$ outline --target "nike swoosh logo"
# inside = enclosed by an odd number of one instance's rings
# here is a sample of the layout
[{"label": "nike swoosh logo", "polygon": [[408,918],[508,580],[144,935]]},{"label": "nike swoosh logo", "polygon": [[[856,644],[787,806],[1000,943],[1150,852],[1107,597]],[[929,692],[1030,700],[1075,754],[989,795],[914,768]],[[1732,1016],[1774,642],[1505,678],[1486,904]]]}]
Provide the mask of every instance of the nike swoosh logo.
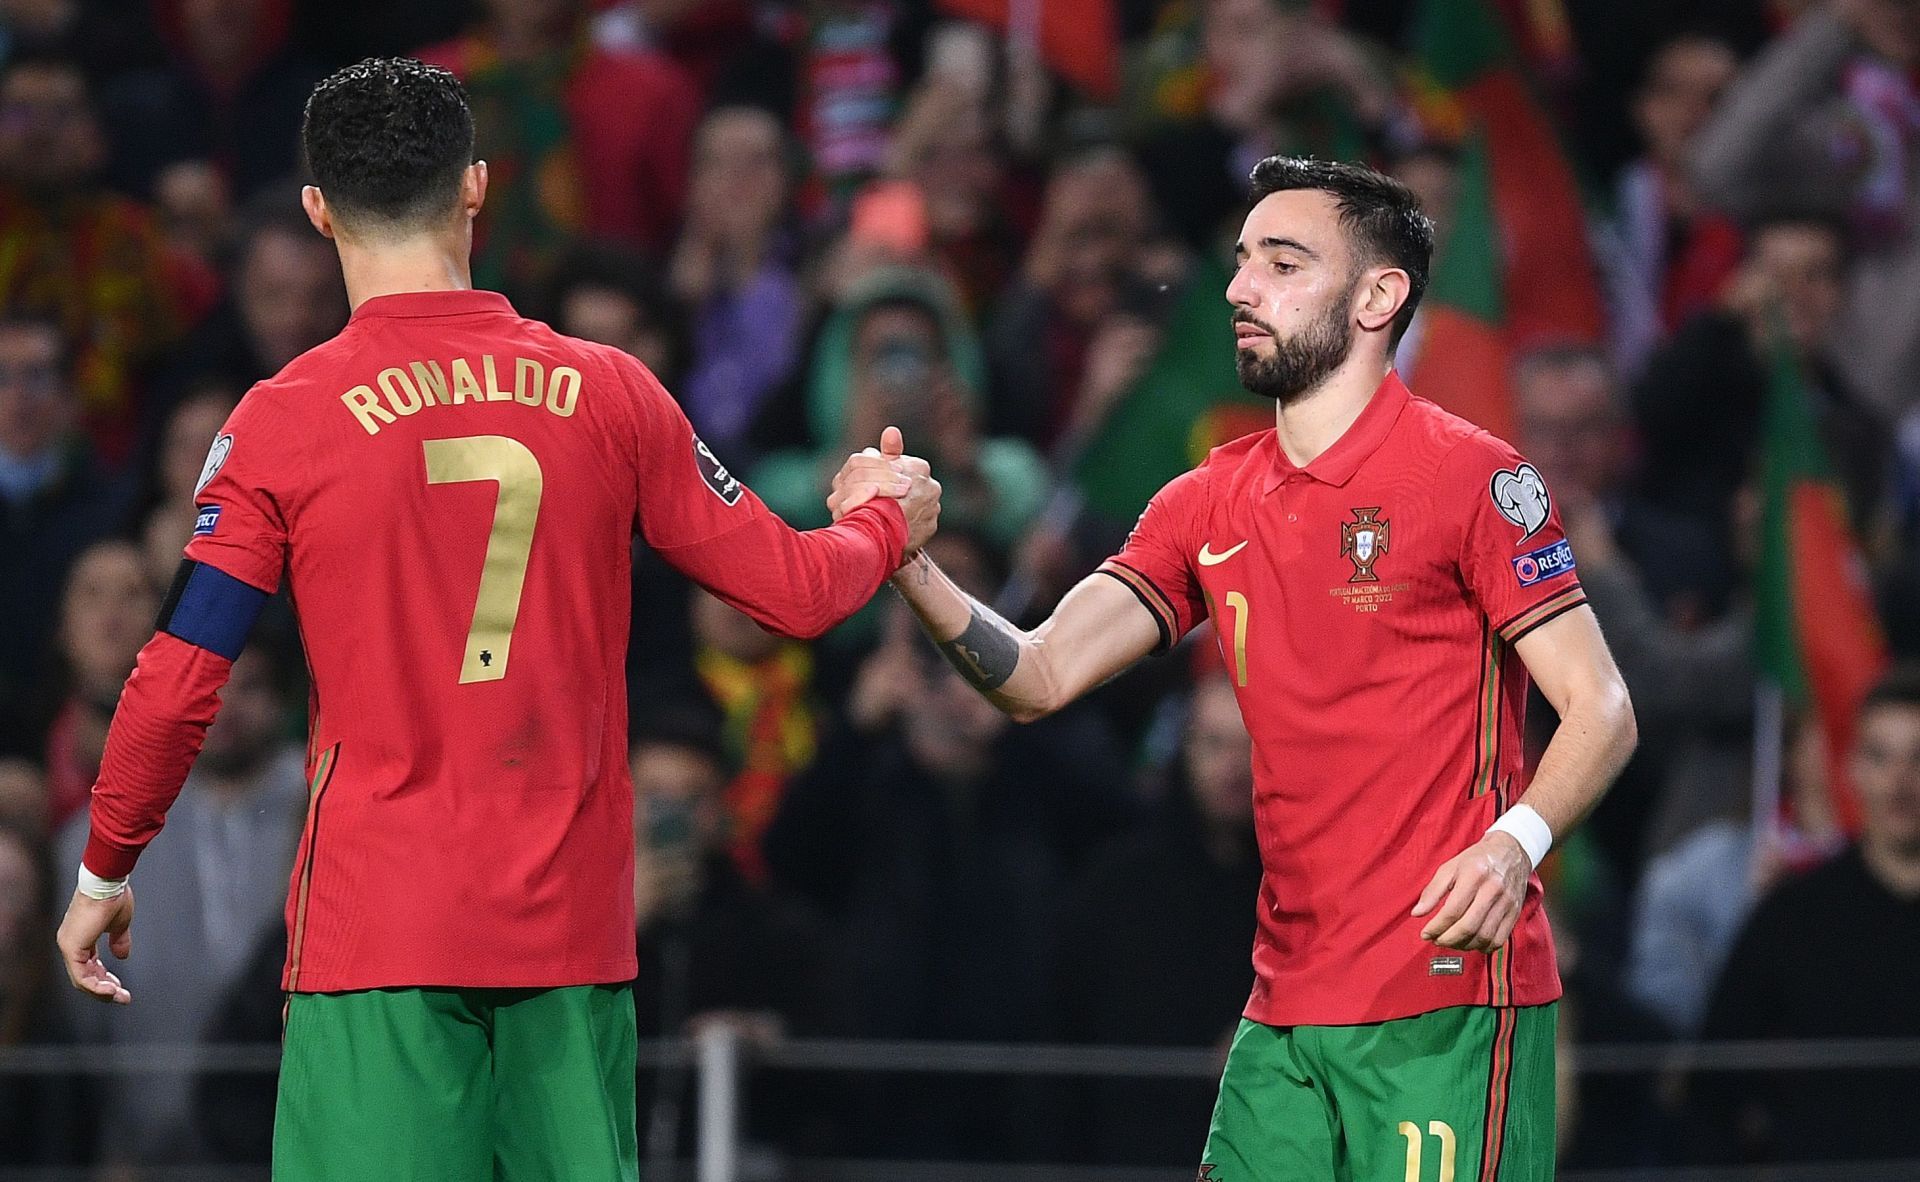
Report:
[{"label": "nike swoosh logo", "polygon": [[1204,545],[1198,555],[1198,560],[1202,566],[1213,566],[1230,559],[1248,544],[1248,540],[1244,540],[1222,553],[1212,553],[1209,544]]}]

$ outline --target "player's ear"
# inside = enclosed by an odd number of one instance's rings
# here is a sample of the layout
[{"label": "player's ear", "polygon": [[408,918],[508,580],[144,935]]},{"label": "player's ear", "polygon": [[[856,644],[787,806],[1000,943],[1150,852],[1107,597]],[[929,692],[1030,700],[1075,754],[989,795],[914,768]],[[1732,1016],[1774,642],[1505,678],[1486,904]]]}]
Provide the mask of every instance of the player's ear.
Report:
[{"label": "player's ear", "polygon": [[461,192],[461,200],[463,212],[470,219],[477,216],[484,203],[488,187],[489,178],[488,165],[484,160],[477,160],[466,168],[462,177]]},{"label": "player's ear", "polygon": [[1410,294],[1410,280],[1406,272],[1398,268],[1383,268],[1372,273],[1362,284],[1357,315],[1360,326],[1367,331],[1378,331],[1388,328]]},{"label": "player's ear", "polygon": [[335,235],[330,213],[323,194],[317,186],[308,185],[303,187],[301,195],[302,206],[310,222],[321,235],[332,240]]}]

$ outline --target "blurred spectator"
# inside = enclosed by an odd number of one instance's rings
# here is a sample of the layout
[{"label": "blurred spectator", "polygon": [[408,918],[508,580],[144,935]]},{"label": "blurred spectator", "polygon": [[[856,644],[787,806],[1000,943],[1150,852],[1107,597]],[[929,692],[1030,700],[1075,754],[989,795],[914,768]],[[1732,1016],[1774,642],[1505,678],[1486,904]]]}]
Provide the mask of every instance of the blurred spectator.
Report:
[{"label": "blurred spectator", "polygon": [[128,484],[104,474],[77,428],[79,400],[71,381],[68,355],[56,325],[38,320],[0,319],[0,544],[9,559],[0,569],[0,613],[9,623],[0,633],[0,724],[6,749],[23,750],[30,739],[19,722],[35,708],[27,699],[44,667],[56,623],[60,589],[76,556],[92,542],[120,528],[130,510]]},{"label": "blurred spectator", "polygon": [[[53,916],[52,882],[38,834],[0,816],[0,1049],[66,1041],[56,1001],[65,982],[56,982],[57,958],[48,954],[47,932]],[[0,1075],[0,1162],[9,1167],[50,1166],[83,1162],[88,1106],[79,1082],[56,1076]]]},{"label": "blurred spectator", "polygon": [[421,59],[451,69],[464,80],[474,112],[477,156],[490,164],[489,200],[477,226],[473,276],[476,286],[522,294],[539,289],[568,245],[580,237],[604,238],[660,254],[669,248],[681,211],[687,173],[688,144],[698,115],[699,96],[691,79],[672,63],[651,54],[612,52],[593,45],[588,33],[588,0],[485,0],[485,19],[462,39],[420,51]]},{"label": "blurred spectator", "polygon": [[78,351],[74,377],[81,396],[81,426],[108,463],[124,461],[135,443],[142,372],[193,323],[212,298],[213,279],[191,260],[168,251],[151,214],[139,204],[100,189],[95,181],[105,160],[105,145],[84,74],[73,62],[51,58],[15,58],[0,75],[0,247],[13,262],[0,275],[0,311],[46,317],[58,324]]},{"label": "blurred spectator", "polygon": [[[1061,913],[1056,941],[1058,1034],[1068,1041],[1147,1046],[1225,1046],[1252,985],[1249,958],[1260,867],[1253,827],[1251,745],[1231,683],[1216,664],[1194,689],[1186,705],[1184,740],[1167,798],[1135,830],[1098,855],[1074,882]],[[1191,1161],[1196,1130],[1206,1127],[1213,1099],[1210,1090],[1168,1081],[1099,1080],[1080,1088],[1081,1103],[1063,1137],[1078,1157],[1108,1164],[1176,1164]]]},{"label": "blurred spectator", "polygon": [[295,173],[299,167],[298,132],[309,92],[327,71],[304,57],[291,41],[294,0],[158,0],[154,5],[160,37],[168,52],[169,64],[124,75],[102,92],[102,108],[112,144],[111,175],[118,187],[156,200],[160,195],[157,183],[168,166],[191,161],[209,161],[237,199],[244,201],[267,185]]},{"label": "blurred spectator", "polygon": [[[115,969],[138,1000],[131,1008],[108,1007],[69,989],[69,1019],[83,1044],[178,1043],[197,1040],[270,925],[278,924],[307,802],[304,754],[284,738],[287,702],[271,657],[255,646],[242,653],[221,693],[222,707],[168,820],[165,834],[142,856],[135,886],[142,904],[137,956]],[[186,1073],[157,1071],[114,1079],[104,1090],[101,1154],[108,1163],[177,1164],[199,1160]],[[88,818],[81,812],[60,833],[56,866],[77,867],[88,836]]]},{"label": "blurred spectator", "polygon": [[46,782],[37,765],[26,759],[15,757],[0,758],[0,827],[11,827],[37,839],[45,837],[48,827]]},{"label": "blurred spectator", "polygon": [[942,270],[953,280],[969,315],[978,319],[994,304],[1019,266],[1020,237],[1010,204],[1017,195],[1010,182],[1006,148],[995,125],[985,89],[989,80],[963,81],[951,70],[928,73],[914,93],[895,131],[890,172],[913,182],[924,196],[930,245]]},{"label": "blurred spectator", "polygon": [[739,57],[742,43],[751,41],[756,35],[756,5],[745,0],[599,0],[593,24],[594,41],[607,48],[624,51],[653,50],[671,58],[694,77],[705,92],[710,89],[717,76]]},{"label": "blurred spectator", "polygon": [[675,391],[704,442],[739,465],[748,462],[747,434],[770,398],[791,380],[800,358],[804,294],[792,266],[793,236],[785,223],[792,186],[790,150],[777,120],[764,110],[736,106],[715,111],[702,123],[695,140],[685,227],[673,257],[672,284],[693,315],[692,365]]},{"label": "blurred spectator", "polygon": [[1689,171],[1690,155],[1699,133],[1738,67],[1733,49],[1721,41],[1698,35],[1682,35],[1665,42],[1650,56],[1633,101],[1632,114],[1644,153],[1621,170],[1614,187],[1616,245],[1595,255],[1611,273],[1614,355],[1625,372],[1636,373],[1651,349],[1696,314],[1712,307],[1739,260],[1739,229],[1728,217],[1701,204]]},{"label": "blurred spectator", "polygon": [[[1653,594],[1659,585],[1628,553],[1604,503],[1578,484],[1553,473],[1549,476],[1589,600],[1632,695],[1643,739],[1633,761],[1582,830],[1594,839],[1629,890],[1646,863],[1671,857],[1688,866],[1701,852],[1677,850],[1705,826],[1731,820],[1738,829],[1751,796],[1752,724],[1756,679],[1751,661],[1752,609],[1745,587],[1755,552],[1757,521],[1744,511],[1727,564],[1742,586],[1717,618],[1701,615],[1697,602],[1679,598],[1664,605]],[[1651,567],[1691,561],[1687,546],[1719,552],[1719,543],[1686,540],[1701,527],[1688,521],[1670,531],[1678,550],[1643,549],[1641,561]],[[1754,510],[1753,497],[1743,494],[1738,503]]]},{"label": "blurred spectator", "polygon": [[[1823,866],[1776,888],[1760,902],[1734,945],[1708,1007],[1702,1035],[1709,1039],[1920,1038],[1920,890],[1920,672],[1910,667],[1893,672],[1873,691],[1861,709],[1850,769],[1865,819],[1858,842]],[[1811,1073],[1792,1071],[1698,1076],[1693,1080],[1694,1126],[1704,1161],[1796,1162],[1839,1159],[1892,1160],[1911,1157],[1911,1098],[1920,1087],[1920,1069],[1847,1068]]]},{"label": "blurred spectator", "polygon": [[1756,845],[1754,820],[1747,809],[1699,824],[1649,862],[1637,895],[1626,986],[1639,1003],[1662,1018],[1673,1031],[1687,1037],[1698,1037],[1710,995],[1758,895],[1769,889],[1798,851],[1832,847],[1840,838],[1827,805],[1815,727],[1802,724],[1789,751],[1782,785],[1793,805],[1795,828],[1779,834],[1780,848]]},{"label": "blurred spectator", "polygon": [[185,160],[165,166],[153,181],[153,201],[162,236],[169,249],[208,268],[215,268],[225,259],[233,214],[231,187],[215,166],[204,160]]},{"label": "blurred spectator", "polygon": [[1513,383],[1519,449],[1544,474],[1565,515],[1577,509],[1600,515],[1590,523],[1609,532],[1609,542],[1631,566],[1663,612],[1684,626],[1696,625],[1718,614],[1737,575],[1732,554],[1718,544],[1718,535],[1700,521],[1664,509],[1636,491],[1635,452],[1630,408],[1607,353],[1590,345],[1550,345],[1526,351],[1514,362]]},{"label": "blurred spectator", "polygon": [[51,54],[70,58],[81,64],[91,78],[99,79],[155,61],[159,56],[147,0],[0,0],[0,64],[16,56]]},{"label": "blurred spectator", "polygon": [[212,444],[238,402],[245,387],[212,379],[195,385],[171,411],[160,436],[146,497],[151,504],[182,513],[192,507]]},{"label": "blurred spectator", "polygon": [[815,348],[807,392],[808,420],[819,451],[777,453],[762,463],[749,483],[775,511],[796,525],[826,524],[827,514],[819,490],[847,452],[876,445],[884,426],[900,426],[911,452],[929,459],[943,484],[943,523],[981,532],[992,545],[1006,546],[1019,536],[1044,504],[1050,481],[1044,462],[1023,439],[983,436],[979,403],[983,365],[979,343],[957,306],[951,286],[930,273],[890,267],[870,274],[835,308]]},{"label": "blurred spectator", "polygon": [[621,349],[647,366],[669,390],[677,392],[689,358],[685,311],[658,268],[643,256],[612,244],[589,243],[570,251],[557,268],[544,296],[545,317],[562,333]]},{"label": "blurred spectator", "polygon": [[1784,327],[1787,347],[1796,355],[1819,417],[1826,452],[1842,476],[1856,527],[1866,524],[1878,509],[1885,485],[1891,442],[1880,416],[1865,406],[1842,371],[1842,357],[1862,346],[1859,337],[1842,330],[1839,313],[1848,262],[1841,230],[1822,218],[1786,215],[1756,224],[1748,234],[1745,258],[1723,297],[1723,308],[1697,316],[1651,357],[1635,392],[1635,408],[1645,448],[1645,491],[1662,506],[1707,524],[1725,546],[1730,545],[1733,494],[1755,469],[1766,391],[1776,349],[1776,325]]},{"label": "blurred spectator", "polygon": [[1298,0],[1204,0],[1199,6],[1206,121],[1171,128],[1143,145],[1143,161],[1159,206],[1190,245],[1203,250],[1215,248],[1223,219],[1244,213],[1247,174],[1258,160],[1279,152],[1343,160],[1366,160],[1396,107],[1390,65],[1371,48]]},{"label": "blurred spectator", "polygon": [[992,385],[991,429],[1019,436],[1047,450],[1092,433],[1152,360],[1159,343],[1168,282],[1179,279],[1180,255],[1150,246],[1153,216],[1145,181],[1130,158],[1116,149],[1101,149],[1062,163],[1049,180],[1042,216],[1017,279],[1003,295],[988,335]]},{"label": "blurred spectator", "polygon": [[814,656],[809,645],[772,635],[744,614],[701,589],[693,594],[691,616],[695,640],[693,663],[702,690],[722,711],[727,751],[736,770],[723,793],[727,838],[738,870],[757,884],[767,877],[760,842],[792,777],[804,771],[814,760],[819,738],[814,701]]},{"label": "blurred spectator", "polygon": [[[838,920],[846,943],[837,961],[849,970],[843,985],[857,1036],[999,1041],[1043,1038],[1053,959],[1053,901],[1086,853],[1126,824],[1132,809],[1113,736],[1086,710],[1073,710],[1017,730],[914,636],[903,606],[893,603],[896,621],[860,676],[854,696],[881,708],[850,708],[853,723],[831,737],[810,769],[788,788],[765,844],[776,880],[807,897]],[[880,1081],[848,1123],[865,1154],[999,1158],[1044,1136],[1014,1090],[999,1082]],[[931,548],[948,570],[985,570],[964,534],[942,534]]]},{"label": "blurred spectator", "polygon": [[149,583],[141,550],[129,541],[113,539],[92,544],[73,562],[61,603],[58,634],[62,691],[51,702],[57,711],[46,733],[45,762],[48,778],[49,826],[57,832],[77,815],[84,821],[89,795],[97,775],[109,724],[124,683],[134,667],[138,651],[152,635],[161,592]]},{"label": "blurred spectator", "polygon": [[215,381],[198,387],[175,407],[164,428],[153,456],[153,467],[143,501],[146,507],[138,535],[150,582],[160,590],[171,586],[195,523],[194,498],[210,447],[240,398],[236,390]]},{"label": "blurred spectator", "polygon": [[1698,138],[1693,161],[1700,194],[1709,204],[1749,219],[1786,208],[1817,211],[1849,229],[1857,256],[1844,279],[1844,351],[1829,359],[1874,409],[1889,416],[1913,404],[1912,376],[1920,367],[1920,181],[1915,181],[1920,139],[1920,90],[1912,73],[1920,61],[1920,10],[1907,0],[1829,0],[1811,6],[1743,72]]},{"label": "blurred spectator", "polygon": [[[632,748],[636,858],[635,897],[640,967],[633,991],[641,1037],[677,1037],[706,1020],[739,1020],[761,1034],[820,1034],[830,1031],[833,996],[828,984],[825,939],[817,917],[763,885],[752,885],[739,871],[729,853],[728,815],[722,797],[728,780],[717,727],[700,712],[684,708],[656,713],[642,723]],[[761,1076],[750,1091],[748,1136],[791,1144],[822,1118],[818,1099],[793,1091],[791,1078]],[[640,1103],[649,1159],[658,1159],[676,1141],[683,1154],[692,1144],[680,1127],[692,1113],[686,1071],[667,1068],[642,1083]]]},{"label": "blurred spectator", "polygon": [[216,382],[242,394],[254,384],[273,376],[299,355],[335,336],[345,325],[350,314],[340,265],[332,244],[314,230],[300,206],[298,185],[287,184],[266,189],[244,210],[237,238],[233,283],[225,299],[184,344],[164,379],[158,383],[146,417],[147,433],[155,432],[190,387]]},{"label": "blurred spectator", "polygon": [[893,128],[907,80],[914,68],[926,27],[923,7],[905,0],[806,0],[798,6],[798,28],[793,36],[797,94],[796,125],[810,156],[818,191],[812,195],[810,212],[820,221],[844,208],[845,202],[862,182],[883,171],[887,162]]}]

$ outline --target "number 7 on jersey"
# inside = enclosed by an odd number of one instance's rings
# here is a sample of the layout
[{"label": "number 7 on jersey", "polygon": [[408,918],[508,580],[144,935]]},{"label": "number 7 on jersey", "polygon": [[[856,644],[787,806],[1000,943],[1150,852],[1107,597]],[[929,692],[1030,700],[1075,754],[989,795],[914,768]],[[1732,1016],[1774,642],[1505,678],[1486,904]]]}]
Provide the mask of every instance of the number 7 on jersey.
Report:
[{"label": "number 7 on jersey", "polygon": [[475,436],[423,441],[429,484],[487,480],[498,484],[496,504],[459,679],[461,685],[504,678],[543,488],[543,475],[535,456],[523,443],[505,436]]}]

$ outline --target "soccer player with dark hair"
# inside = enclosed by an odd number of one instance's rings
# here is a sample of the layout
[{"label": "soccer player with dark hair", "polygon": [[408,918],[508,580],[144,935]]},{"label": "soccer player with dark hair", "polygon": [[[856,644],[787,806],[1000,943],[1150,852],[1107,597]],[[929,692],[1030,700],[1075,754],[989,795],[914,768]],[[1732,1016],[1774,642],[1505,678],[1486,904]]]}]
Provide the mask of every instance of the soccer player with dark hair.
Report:
[{"label": "soccer player with dark hair", "polygon": [[132,998],[96,952],[103,933],[118,956],[130,953],[131,870],[164,819],[217,707],[216,694],[263,602],[286,580],[312,671],[307,818],[290,881],[285,1049],[275,1130],[276,1179],[636,1178],[633,856],[624,663],[629,627],[631,537],[636,531],[683,573],[778,633],[813,636],[847,618],[933,531],[938,483],[894,474],[876,454],[849,459],[833,495],[864,502],[828,529],[798,534],[773,515],[706,449],[655,377],[630,357],[518,317],[500,295],[470,289],[471,226],[488,188],[464,94],[450,73],[407,60],[370,60],[335,73],[312,93],[302,136],[315,184],[302,193],[308,219],[337,245],[354,314],[345,330],[248,392],[214,442],[196,493],[197,522],[178,576],[118,705],[92,801],[90,840],[58,942],[73,985],[107,1002]]},{"label": "soccer player with dark hair", "polygon": [[[1546,481],[1504,442],[1408,392],[1388,361],[1426,286],[1433,229],[1404,185],[1359,166],[1277,157],[1260,163],[1228,291],[1242,384],[1276,402],[1276,427],[1225,445],[1155,495],[1122,551],[1074,589],[1036,630],[1022,632],[961,591],[923,553],[893,579],[961,675],[1017,719],[1056,710],[1211,617],[1252,738],[1256,826],[1264,868],[1253,957],[1256,980],[1225,1069],[1199,1176],[1225,1182],[1424,1178],[1517,1182],[1552,1177],[1554,1135],[1553,1052],[1558,976],[1535,868],[1553,840],[1591,810],[1636,744],[1631,703],[1582,593]],[[1562,720],[1530,782],[1523,763],[1521,721],[1530,676]]]}]

